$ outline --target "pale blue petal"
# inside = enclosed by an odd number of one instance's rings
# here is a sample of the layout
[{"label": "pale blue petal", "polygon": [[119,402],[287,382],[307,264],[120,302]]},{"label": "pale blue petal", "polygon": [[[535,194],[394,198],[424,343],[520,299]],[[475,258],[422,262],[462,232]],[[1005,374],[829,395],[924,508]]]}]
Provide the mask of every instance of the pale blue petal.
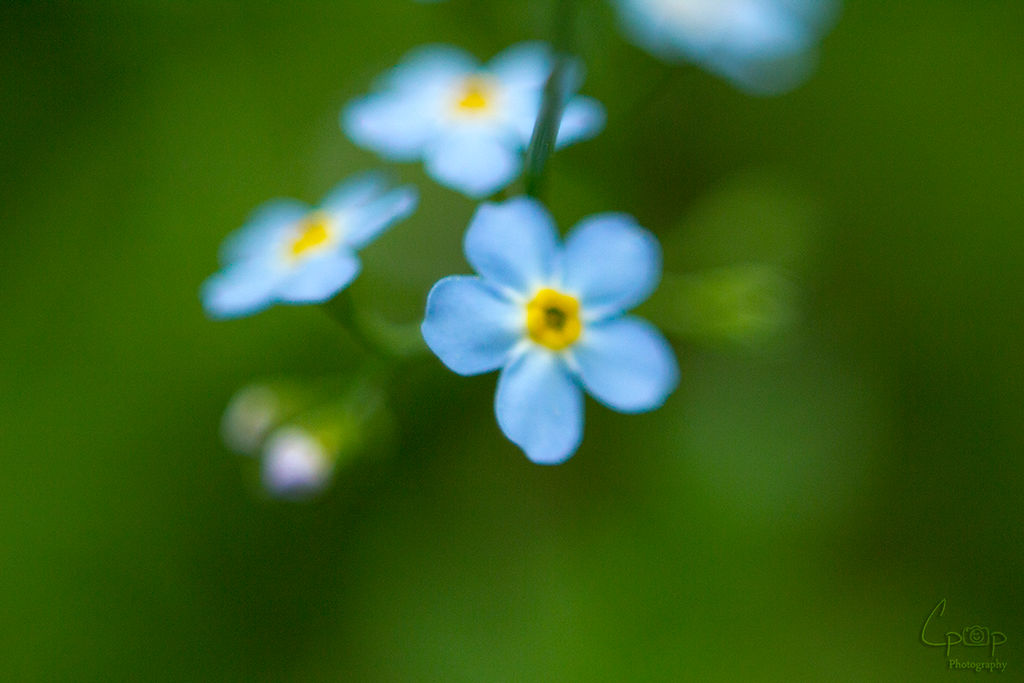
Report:
[{"label": "pale blue petal", "polygon": [[645,412],[660,407],[676,387],[679,380],[679,368],[671,346],[655,327],[642,319],[627,316],[588,325],[582,338],[573,348],[573,354],[584,386],[591,395],[612,409],[628,413]]},{"label": "pale blue petal", "polygon": [[277,199],[262,204],[252,212],[242,227],[229,235],[222,244],[218,257],[224,266],[252,258],[276,247],[276,238],[297,222],[303,219],[309,211],[309,206],[296,200],[286,199]]},{"label": "pale blue petal", "polygon": [[492,59],[487,66],[488,71],[495,75],[504,87],[518,90],[523,89],[533,89],[538,90],[543,87],[552,70],[554,62],[549,44],[541,42],[526,42],[509,47]]},{"label": "pale blue petal", "polygon": [[747,3],[736,14],[728,32],[719,36],[719,41],[708,46],[703,59],[708,68],[728,78],[741,88],[755,94],[774,94],[791,89],[804,80],[811,70],[814,60],[813,46],[817,36],[801,17],[786,9],[783,3],[777,0],[774,4],[765,2]]},{"label": "pale blue petal", "polygon": [[506,186],[518,176],[521,168],[521,154],[517,143],[486,130],[465,129],[451,131],[446,135],[433,141],[426,150],[425,165],[428,174],[440,183],[474,198],[481,198],[491,194]]},{"label": "pale blue petal", "polygon": [[247,316],[262,310],[275,302],[275,289],[280,279],[280,273],[263,262],[244,262],[226,269],[212,276],[204,282],[200,294],[204,309],[209,316],[216,319],[223,319]]},{"label": "pale blue petal", "polygon": [[798,84],[809,71],[814,59],[813,47],[835,13],[838,3],[831,0],[724,0],[682,4],[674,16],[664,2],[648,0],[619,0],[618,5],[624,29],[633,41],[657,56],[668,61],[685,60],[702,64],[709,70],[728,78],[744,90],[764,94],[781,92]]},{"label": "pale blue petal", "polygon": [[337,185],[329,191],[321,202],[320,208],[329,212],[340,212],[355,206],[368,204],[388,189],[389,185],[389,178],[387,174],[376,171],[370,171],[351,176]]},{"label": "pale blue petal", "polygon": [[345,244],[353,249],[360,249],[375,239],[388,227],[412,214],[418,204],[418,193],[414,186],[403,186],[386,193],[370,202],[353,210],[349,217],[344,238]]},{"label": "pale blue petal", "polygon": [[375,151],[388,159],[398,161],[410,161],[420,158],[427,144],[435,140],[441,131],[444,107],[456,82],[477,71],[478,65],[475,59],[460,50],[446,46],[430,45],[415,50],[379,82],[377,91],[350,103],[343,111],[341,117],[342,129],[359,145]]},{"label": "pale blue petal", "polygon": [[557,137],[557,146],[561,147],[589,139],[597,135],[605,127],[606,115],[603,105],[595,99],[584,96],[576,96],[568,102],[563,113]]},{"label": "pale blue petal", "polygon": [[661,248],[655,236],[639,226],[630,215],[616,213],[605,213],[586,218],[573,229],[565,243],[563,281],[565,289],[580,298],[584,313],[589,318],[599,318],[629,310],[646,299],[656,288],[661,276]]},{"label": "pale blue petal", "polygon": [[469,262],[477,272],[490,282],[502,287],[508,288],[525,296],[531,293],[533,289],[550,283],[559,253],[559,238],[553,219],[544,207],[536,200],[520,196],[501,203],[486,203],[480,206],[472,219],[464,240],[464,251]]},{"label": "pale blue petal", "polygon": [[297,265],[277,289],[278,300],[286,303],[301,304],[321,303],[330,299],[356,277],[360,269],[360,262],[354,254],[345,247],[335,252],[315,256]]},{"label": "pale blue petal", "polygon": [[573,380],[563,360],[556,355],[545,351],[527,351],[516,358],[500,374],[495,401],[495,410],[500,428],[509,439],[523,449],[529,459],[535,463],[549,465],[560,464],[572,456],[581,443],[583,431],[583,393]]},{"label": "pale blue petal", "polygon": [[495,370],[505,364],[512,349],[522,335],[522,309],[479,278],[468,276],[451,276],[436,283],[428,296],[425,318],[421,328],[424,339],[429,347],[448,368],[461,375],[473,375]]},{"label": "pale blue petal", "polygon": [[751,95],[778,95],[790,91],[805,81],[815,68],[817,57],[815,49],[809,48],[804,51],[777,55],[771,58],[747,59],[731,56],[721,58],[706,68],[729,79],[738,88]]},{"label": "pale blue petal", "polygon": [[[505,105],[506,120],[513,127],[524,146],[529,143],[540,112],[544,88],[554,63],[544,44],[529,43],[507,50],[494,61],[504,58],[501,68],[510,75],[501,78],[508,93],[508,100]],[[566,64],[562,82],[563,100],[568,103],[582,83],[584,72],[582,61],[571,57]],[[560,136],[559,145],[566,144],[575,140],[562,141]],[[580,113],[575,112],[571,115],[575,119]],[[570,122],[570,130],[574,128],[574,123]],[[563,116],[562,126],[567,125]],[[595,130],[588,137],[599,132]],[[578,135],[577,140],[584,137]]]},{"label": "pale blue petal", "polygon": [[[549,45],[539,41],[521,43],[508,48],[492,59],[487,66],[487,70],[499,78],[503,86],[520,94],[529,90],[538,91],[543,88],[555,65],[554,55]],[[564,96],[568,97],[578,89],[584,80],[585,71],[582,61],[574,57],[570,57],[565,65],[562,84]]]},{"label": "pale blue petal", "polygon": [[402,92],[389,92],[370,94],[355,100],[345,107],[341,116],[341,125],[345,132],[356,144],[376,152],[387,159],[395,161],[411,161],[419,158],[426,144],[436,135],[437,124],[434,118],[425,114],[419,98]]},{"label": "pale blue petal", "polygon": [[505,104],[504,118],[508,125],[514,130],[521,147],[525,149],[529,144],[541,110],[542,92],[538,90],[533,92],[524,93]]},{"label": "pale blue petal", "polygon": [[386,88],[419,90],[447,86],[452,80],[464,77],[480,68],[479,60],[463,50],[450,46],[438,44],[430,44],[413,49],[403,57],[400,63],[381,79],[379,85]]}]

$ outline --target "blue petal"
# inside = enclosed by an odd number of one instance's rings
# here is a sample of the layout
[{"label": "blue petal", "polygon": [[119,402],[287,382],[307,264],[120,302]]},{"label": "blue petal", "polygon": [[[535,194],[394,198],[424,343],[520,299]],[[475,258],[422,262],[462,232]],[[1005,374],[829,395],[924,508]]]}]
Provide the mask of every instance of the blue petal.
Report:
[{"label": "blue petal", "polygon": [[388,189],[389,185],[389,178],[387,174],[375,170],[354,175],[341,182],[329,191],[321,202],[320,208],[329,212],[340,212],[355,206],[366,205]]},{"label": "blue petal", "polygon": [[702,64],[708,69],[728,78],[741,88],[753,93],[768,94],[781,92],[796,86],[808,72],[813,62],[813,45],[827,26],[838,4],[832,0],[733,0],[694,6],[693,18],[680,14],[676,19],[667,13],[663,4],[649,0],[619,0],[618,5],[623,27],[632,40],[660,58],[670,61],[686,60]]},{"label": "blue petal", "polygon": [[328,300],[352,281],[360,271],[360,262],[354,254],[346,248],[342,248],[337,251],[322,255],[314,256],[296,266],[292,273],[280,285],[277,290],[279,301],[298,304],[320,303]]},{"label": "blue petal", "polygon": [[542,42],[524,42],[505,49],[488,63],[487,69],[498,78],[503,87],[518,89],[541,89],[550,74],[554,63],[550,46]]},{"label": "blue petal", "polygon": [[[540,112],[544,87],[554,65],[554,61],[547,46],[541,43],[526,43],[507,50],[492,62],[492,68],[500,73],[503,86],[506,91],[505,118],[514,129],[524,146],[529,143]],[[581,60],[570,58],[565,65],[562,84],[564,101],[568,103],[583,81],[584,69]],[[599,128],[586,135],[577,135],[574,139],[563,141],[560,136],[558,143],[562,145],[577,141],[596,134],[603,125],[603,109]],[[576,129],[575,119],[581,113],[589,114],[593,112],[572,112],[573,121],[568,124],[570,131]],[[563,115],[562,127],[567,125]]]},{"label": "blue petal", "polygon": [[576,96],[569,101],[563,113],[557,137],[557,146],[562,147],[594,137],[604,128],[606,117],[605,110],[602,104],[593,98],[582,96]]},{"label": "blue petal", "polygon": [[204,308],[209,316],[216,319],[225,319],[246,316],[265,309],[275,301],[274,291],[280,279],[280,273],[263,262],[250,261],[233,266],[211,276],[202,286],[200,295]]},{"label": "blue petal", "polygon": [[414,50],[396,67],[378,82],[378,91],[349,104],[341,114],[342,129],[358,144],[373,150],[389,159],[401,161],[411,161],[422,156],[426,145],[438,137],[453,90],[459,81],[476,72],[479,66],[475,59],[461,50],[447,46],[431,45]]},{"label": "blue petal", "polygon": [[425,154],[425,166],[428,173],[438,182],[474,198],[481,198],[491,194],[506,186],[518,176],[521,168],[519,144],[487,130],[463,128],[450,131],[430,144]]},{"label": "blue petal", "polygon": [[628,413],[644,412],[660,407],[679,383],[679,370],[673,350],[661,333],[651,324],[639,318],[622,317],[586,326],[583,338],[573,348],[573,354],[585,389],[597,399],[613,409]]},{"label": "blue petal", "polygon": [[222,264],[227,265],[252,258],[273,248],[277,237],[295,223],[303,219],[310,209],[307,205],[299,201],[287,199],[278,199],[264,203],[255,209],[242,227],[228,236],[222,244],[219,254],[219,258]]},{"label": "blue petal", "polygon": [[656,288],[661,276],[661,252],[659,243],[653,235],[639,226],[630,215],[606,212],[582,220],[569,235],[565,246],[563,283],[566,289],[580,297],[587,318],[601,318],[628,310],[645,300]]},{"label": "blue petal", "polygon": [[413,186],[403,186],[389,192],[363,206],[358,207],[349,218],[344,238],[346,244],[353,249],[360,249],[373,240],[388,227],[412,214],[418,204],[418,193]]},{"label": "blue petal", "polygon": [[815,51],[809,46],[805,51],[775,55],[770,58],[750,59],[738,56],[723,57],[707,64],[706,68],[728,79],[739,89],[751,95],[777,95],[791,91],[805,81],[814,70],[817,58]]},{"label": "blue petal", "polygon": [[387,92],[369,95],[355,100],[345,107],[341,116],[341,126],[349,137],[360,146],[374,151],[387,159],[395,161],[411,161],[419,158],[425,145],[436,133],[436,123],[432,117],[424,115],[419,99],[400,92]]},{"label": "blue petal", "polygon": [[504,434],[524,451],[533,463],[549,465],[559,464],[571,457],[581,443],[583,430],[583,398],[581,389],[576,385],[560,357],[547,351],[531,350],[521,354],[501,372],[497,388],[495,407],[498,423]]},{"label": "blue petal", "polygon": [[521,147],[525,149],[529,144],[541,110],[542,91],[525,93],[504,104],[504,118],[511,130],[513,130]]},{"label": "blue petal", "polygon": [[355,176],[343,182],[330,191],[321,204],[321,208],[335,216],[343,225],[345,244],[357,250],[371,241],[382,231],[395,222],[410,215],[418,203],[418,194],[413,186],[403,186],[389,191],[390,181],[388,174],[378,172],[366,172]]},{"label": "blue petal", "polygon": [[407,53],[398,65],[382,78],[379,85],[386,88],[403,89],[419,89],[443,86],[455,79],[463,77],[479,69],[479,62],[470,54],[458,48],[439,44],[431,44],[416,48]]},{"label": "blue petal", "polygon": [[501,203],[485,203],[479,207],[470,224],[464,240],[464,248],[467,259],[477,272],[490,282],[512,290],[525,296],[538,287],[549,284],[558,257],[559,241],[554,222],[547,210],[538,201],[520,196]]},{"label": "blue petal", "polygon": [[451,276],[436,283],[428,296],[425,318],[421,328],[426,343],[445,365],[458,374],[471,375],[492,371],[504,365],[512,348],[522,336],[522,310],[476,276]]}]

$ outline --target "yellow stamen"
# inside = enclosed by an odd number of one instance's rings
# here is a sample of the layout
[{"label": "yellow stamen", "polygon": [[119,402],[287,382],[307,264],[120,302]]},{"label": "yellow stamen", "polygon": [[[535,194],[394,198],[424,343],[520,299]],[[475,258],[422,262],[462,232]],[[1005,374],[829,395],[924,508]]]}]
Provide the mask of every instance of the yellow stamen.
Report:
[{"label": "yellow stamen", "polygon": [[490,108],[493,95],[493,88],[487,80],[479,76],[471,76],[464,81],[457,105],[458,110],[469,113],[480,113]]},{"label": "yellow stamen", "polygon": [[579,316],[579,302],[573,297],[549,288],[545,288],[538,291],[526,308],[526,323],[528,334],[533,341],[555,351],[560,351],[572,345],[582,334],[582,323]]},{"label": "yellow stamen", "polygon": [[293,257],[301,257],[307,252],[324,246],[331,239],[331,218],[324,212],[315,212],[306,218],[301,225],[299,234],[292,242],[290,246],[290,252]]}]

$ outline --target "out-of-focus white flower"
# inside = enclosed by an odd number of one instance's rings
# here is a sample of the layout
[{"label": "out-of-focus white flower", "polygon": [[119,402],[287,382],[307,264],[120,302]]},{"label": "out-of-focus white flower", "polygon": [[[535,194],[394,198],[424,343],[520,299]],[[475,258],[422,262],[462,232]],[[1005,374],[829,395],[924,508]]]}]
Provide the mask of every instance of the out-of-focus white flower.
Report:
[{"label": "out-of-focus white flower", "polygon": [[308,498],[320,493],[330,481],[334,466],[335,458],[313,434],[299,427],[289,426],[280,429],[271,436],[264,449],[262,457],[262,480],[267,490],[276,497],[291,499]]}]

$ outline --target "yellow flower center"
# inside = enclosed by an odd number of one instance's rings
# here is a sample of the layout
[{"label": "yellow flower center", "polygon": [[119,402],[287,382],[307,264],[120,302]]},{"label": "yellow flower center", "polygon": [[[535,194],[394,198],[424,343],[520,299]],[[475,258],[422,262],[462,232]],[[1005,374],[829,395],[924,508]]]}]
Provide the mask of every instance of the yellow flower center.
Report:
[{"label": "yellow flower center", "polygon": [[310,251],[322,248],[331,240],[331,219],[325,212],[315,212],[303,220],[299,228],[298,234],[290,244],[290,253],[292,257],[297,258],[304,256]]},{"label": "yellow flower center", "polygon": [[581,335],[583,326],[579,316],[580,303],[573,297],[548,288],[538,290],[534,298],[526,305],[526,323],[528,334],[533,341],[555,351],[560,351],[572,345]]},{"label": "yellow flower center", "polygon": [[494,97],[494,89],[492,85],[486,78],[479,76],[471,76],[463,82],[456,105],[457,111],[470,114],[480,114],[491,108]]}]

